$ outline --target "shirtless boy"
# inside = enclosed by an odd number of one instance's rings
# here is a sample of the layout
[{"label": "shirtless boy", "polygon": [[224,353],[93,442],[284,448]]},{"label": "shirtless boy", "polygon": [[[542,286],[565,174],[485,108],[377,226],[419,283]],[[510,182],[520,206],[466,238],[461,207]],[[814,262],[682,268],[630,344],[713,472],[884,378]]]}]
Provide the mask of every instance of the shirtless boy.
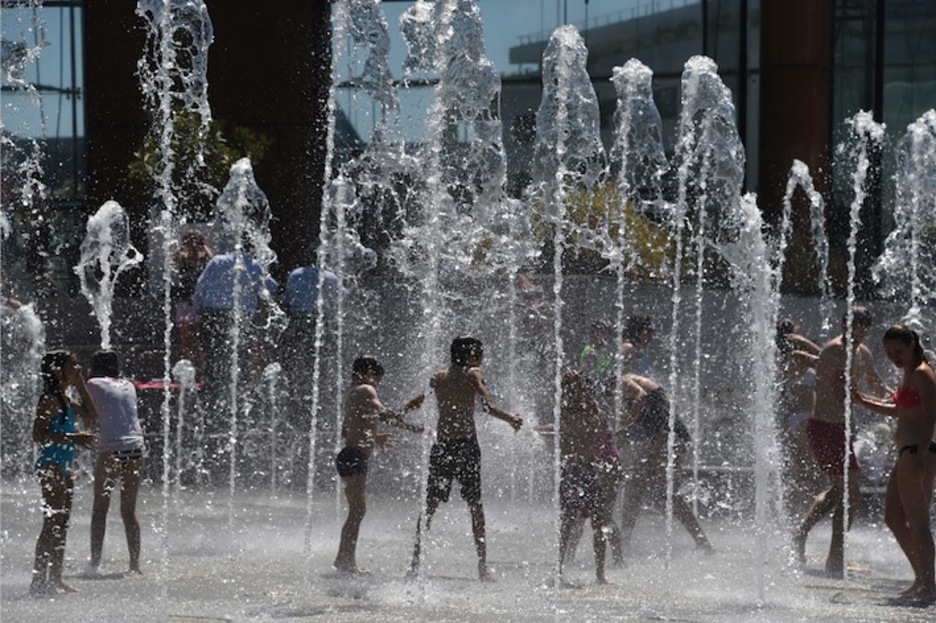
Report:
[{"label": "shirtless boy", "polygon": [[[481,581],[490,581],[490,577],[486,562],[485,518],[481,498],[480,448],[478,444],[474,416],[476,401],[479,396],[484,410],[494,417],[508,423],[517,431],[522,425],[522,418],[504,411],[493,404],[485,386],[484,375],[480,367],[483,356],[481,340],[468,336],[454,338],[450,348],[450,366],[435,373],[429,382],[437,398],[439,416],[436,441],[431,448],[427,488],[426,529],[430,528],[431,521],[440,503],[448,500],[453,480],[457,479],[461,485],[460,494],[468,505],[472,520],[472,528],[478,560],[478,574]],[[418,524],[410,577],[418,575],[421,555],[420,547],[421,517]]]},{"label": "shirtless boy", "polygon": [[[605,546],[604,527],[609,515],[604,506],[606,497],[602,481],[596,449],[600,435],[607,430],[607,417],[599,408],[589,388],[588,380],[579,372],[568,371],[563,374],[560,419],[560,440],[561,468],[559,493],[561,513],[559,571],[561,577],[564,564],[575,546],[574,531],[581,515],[590,516],[593,533],[593,545],[596,568],[596,580],[598,584],[607,584],[605,573]],[[535,428],[538,433],[555,434],[552,424]]]},{"label": "shirtless boy", "polygon": [[343,482],[348,503],[348,516],[342,528],[339,549],[333,566],[340,572],[351,574],[360,573],[356,563],[356,547],[360,526],[366,511],[366,478],[369,457],[375,446],[392,446],[396,439],[389,433],[378,431],[378,422],[384,422],[415,433],[423,432],[422,427],[407,423],[401,418],[406,412],[419,408],[426,397],[421,394],[413,398],[397,413],[386,408],[378,398],[377,389],[383,376],[383,367],[374,357],[365,355],[355,360],[352,366],[352,383],[345,400],[342,430],[345,446],[336,458],[336,468]]},{"label": "shirtless boy", "polygon": [[[805,545],[809,531],[828,513],[834,511],[830,548],[825,567],[826,575],[840,579],[844,574],[844,534],[847,529],[844,524],[845,479],[844,466],[846,447],[845,412],[846,398],[850,387],[859,387],[862,381],[872,388],[874,396],[885,394],[887,389],[875,369],[871,351],[862,343],[868,334],[873,321],[870,311],[862,306],[853,309],[852,333],[852,369],[850,375],[846,375],[847,350],[846,343],[847,314],[842,320],[842,334],[832,339],[823,346],[816,364],[815,398],[812,415],[806,422],[810,446],[817,465],[831,480],[831,488],[818,494],[793,537],[800,562],[805,562]],[[860,500],[858,476],[859,466],[849,439],[848,448],[848,492],[849,508],[854,509]],[[852,511],[849,515],[849,527],[855,515]]]}]

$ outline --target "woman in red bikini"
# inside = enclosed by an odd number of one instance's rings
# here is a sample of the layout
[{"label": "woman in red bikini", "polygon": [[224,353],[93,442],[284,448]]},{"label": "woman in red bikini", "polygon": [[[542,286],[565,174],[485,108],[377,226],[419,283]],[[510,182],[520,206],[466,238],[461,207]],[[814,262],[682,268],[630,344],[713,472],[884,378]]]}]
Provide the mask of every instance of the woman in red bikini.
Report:
[{"label": "woman in red bikini", "polygon": [[936,375],[931,365],[926,359],[917,333],[903,325],[894,325],[884,333],[883,346],[890,361],[904,372],[903,379],[890,399],[879,399],[856,393],[858,403],[874,411],[898,419],[895,440],[900,453],[888,483],[885,502],[885,520],[908,559],[915,574],[914,583],[901,593],[908,597],[936,602],[936,566],[929,510],[931,505],[936,474],[936,443],[932,442],[936,424]]}]

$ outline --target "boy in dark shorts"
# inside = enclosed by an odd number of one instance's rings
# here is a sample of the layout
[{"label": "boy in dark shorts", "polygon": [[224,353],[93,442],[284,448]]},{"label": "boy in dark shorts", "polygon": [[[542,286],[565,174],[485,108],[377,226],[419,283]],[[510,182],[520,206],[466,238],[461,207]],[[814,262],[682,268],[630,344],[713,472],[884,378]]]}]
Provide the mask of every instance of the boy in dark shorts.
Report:
[{"label": "boy in dark shorts", "polygon": [[[593,531],[593,545],[596,567],[596,580],[598,584],[607,584],[605,573],[605,528],[611,515],[605,505],[607,498],[602,479],[602,459],[598,456],[599,440],[608,429],[607,416],[600,409],[591,391],[588,380],[581,372],[568,371],[563,374],[560,419],[560,442],[561,465],[559,492],[561,512],[559,574],[562,575],[564,565],[574,551],[577,540],[576,528],[584,517],[590,517]],[[551,424],[534,429],[541,434],[555,434],[555,427]]]},{"label": "boy in dark shorts", "polygon": [[410,399],[398,414],[386,408],[379,399],[376,391],[384,372],[381,365],[374,357],[365,355],[355,360],[352,366],[352,383],[345,400],[342,434],[346,444],[335,459],[336,468],[343,482],[348,503],[348,516],[342,528],[339,549],[333,566],[340,572],[350,574],[359,573],[355,555],[360,526],[366,511],[366,478],[369,457],[375,446],[390,446],[396,441],[390,433],[378,432],[378,423],[382,421],[412,432],[421,433],[424,428],[404,422],[401,417],[407,412],[419,408],[426,397],[422,394]]},{"label": "boy in dark shorts", "polygon": [[[426,525],[427,530],[440,503],[448,501],[453,481],[457,479],[460,484],[460,494],[468,505],[472,520],[472,528],[478,559],[478,574],[481,581],[490,581],[490,577],[486,562],[485,518],[481,499],[480,454],[474,419],[476,399],[480,396],[483,408],[491,415],[508,423],[517,431],[522,425],[522,419],[518,416],[507,413],[493,404],[485,386],[483,373],[480,366],[484,354],[481,341],[468,335],[453,339],[450,350],[451,363],[449,367],[435,373],[429,383],[437,398],[439,415],[436,443],[431,448],[427,488]],[[421,552],[420,547],[421,517],[417,524],[416,538],[410,576],[415,577],[419,571]]]}]

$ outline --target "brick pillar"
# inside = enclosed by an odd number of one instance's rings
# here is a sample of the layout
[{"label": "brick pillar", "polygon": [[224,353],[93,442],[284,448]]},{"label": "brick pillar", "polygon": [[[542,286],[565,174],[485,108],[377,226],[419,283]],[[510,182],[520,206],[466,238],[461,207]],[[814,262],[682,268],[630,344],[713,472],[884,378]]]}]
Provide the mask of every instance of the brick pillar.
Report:
[{"label": "brick pillar", "polygon": [[[795,158],[808,164],[816,188],[828,203],[829,189],[831,74],[831,36],[832,0],[761,0],[761,67],[759,201],[767,221],[772,224],[780,223],[783,196],[790,169]],[[785,291],[801,293],[817,292],[817,269],[809,227],[809,203],[800,192],[794,199],[794,232],[788,252],[784,281]]]}]

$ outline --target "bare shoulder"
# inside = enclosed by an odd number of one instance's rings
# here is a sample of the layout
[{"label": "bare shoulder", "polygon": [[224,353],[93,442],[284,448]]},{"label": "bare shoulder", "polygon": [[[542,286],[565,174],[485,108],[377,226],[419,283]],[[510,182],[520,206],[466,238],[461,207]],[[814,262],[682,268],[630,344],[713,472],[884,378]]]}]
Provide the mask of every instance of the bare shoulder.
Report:
[{"label": "bare shoulder", "polygon": [[373,386],[363,383],[352,387],[349,392],[349,398],[357,400],[364,400],[376,397],[377,395],[376,391]]},{"label": "bare shoulder", "polygon": [[472,367],[467,369],[467,374],[470,380],[475,384],[480,386],[484,384],[485,379],[483,371],[480,367]]},{"label": "bare shoulder", "polygon": [[913,372],[910,379],[912,383],[921,388],[936,388],[936,373],[928,363],[925,362],[918,366]]},{"label": "bare shoulder", "polygon": [[58,401],[52,396],[47,394],[40,397],[37,406],[37,417],[47,418],[59,411],[61,407]]}]

